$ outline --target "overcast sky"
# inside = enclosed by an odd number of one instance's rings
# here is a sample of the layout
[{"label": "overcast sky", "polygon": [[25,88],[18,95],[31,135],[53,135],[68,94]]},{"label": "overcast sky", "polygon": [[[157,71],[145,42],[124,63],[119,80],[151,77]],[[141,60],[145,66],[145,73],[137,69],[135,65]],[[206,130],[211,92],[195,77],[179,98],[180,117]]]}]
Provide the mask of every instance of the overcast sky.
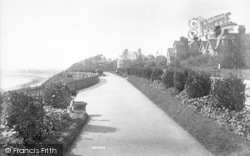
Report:
[{"label": "overcast sky", "polygon": [[188,28],[188,20],[200,16],[207,18],[223,13],[232,12],[231,19],[239,25],[245,25],[248,33],[250,30],[250,23],[249,19],[250,11],[250,0],[150,0],[0,0],[1,4],[0,29],[1,51],[0,55],[1,63],[1,69],[48,69],[53,68],[60,69],[64,69],[68,67],[73,63],[98,54],[103,54],[107,57],[112,58],[116,58],[126,49],[136,52],[138,48],[141,48],[143,54],[155,54],[157,50],[165,55],[167,48],[172,47],[173,42],[183,36],[187,37]]}]

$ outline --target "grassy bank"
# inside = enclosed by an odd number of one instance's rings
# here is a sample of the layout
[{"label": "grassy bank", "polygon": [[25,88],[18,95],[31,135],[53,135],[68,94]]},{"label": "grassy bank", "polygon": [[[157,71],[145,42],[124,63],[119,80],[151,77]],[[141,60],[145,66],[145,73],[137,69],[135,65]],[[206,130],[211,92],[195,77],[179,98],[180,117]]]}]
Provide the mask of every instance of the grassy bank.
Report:
[{"label": "grassy bank", "polygon": [[194,137],[207,149],[212,153],[217,156],[235,156],[237,155],[242,156],[246,156],[250,155],[250,143],[245,141],[245,139],[231,132],[225,128],[220,126],[215,122],[204,117],[193,109],[187,106],[182,104],[178,99],[165,92],[160,91],[154,87],[145,79],[132,76],[127,79],[132,84],[148,97],[152,101],[172,118]]}]

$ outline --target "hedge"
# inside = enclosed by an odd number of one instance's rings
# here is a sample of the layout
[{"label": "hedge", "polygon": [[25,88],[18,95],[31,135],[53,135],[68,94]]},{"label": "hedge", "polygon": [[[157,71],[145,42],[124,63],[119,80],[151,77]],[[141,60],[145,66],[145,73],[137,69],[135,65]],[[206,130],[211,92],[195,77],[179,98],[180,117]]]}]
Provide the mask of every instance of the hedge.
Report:
[{"label": "hedge", "polygon": [[174,79],[173,77],[174,81],[174,86],[177,91],[182,92],[180,91],[184,90],[185,86],[185,82],[188,75],[188,73],[187,69],[182,69],[180,68],[176,70],[174,74]]},{"label": "hedge", "polygon": [[190,70],[188,73],[188,75],[186,81],[185,90],[186,90],[189,97],[192,98],[202,97],[208,95],[210,91],[211,83],[212,83],[210,78],[210,74],[203,72],[198,72]]},{"label": "hedge", "polygon": [[157,80],[161,80],[161,77],[163,73],[163,70],[159,68],[154,68],[152,72],[151,77],[150,76],[151,81]]},{"label": "hedge", "polygon": [[162,77],[162,81],[167,89],[168,88],[175,86],[174,85],[174,75],[175,71],[174,70],[176,69],[172,68],[168,68],[164,70]]},{"label": "hedge", "polygon": [[217,101],[216,106],[222,108],[224,108],[223,107],[228,109],[231,111],[242,111],[245,106],[244,104],[246,99],[245,94],[245,89],[246,85],[244,84],[244,80],[240,78],[235,75],[228,76],[230,77],[219,79],[215,79],[211,89],[211,94]]}]

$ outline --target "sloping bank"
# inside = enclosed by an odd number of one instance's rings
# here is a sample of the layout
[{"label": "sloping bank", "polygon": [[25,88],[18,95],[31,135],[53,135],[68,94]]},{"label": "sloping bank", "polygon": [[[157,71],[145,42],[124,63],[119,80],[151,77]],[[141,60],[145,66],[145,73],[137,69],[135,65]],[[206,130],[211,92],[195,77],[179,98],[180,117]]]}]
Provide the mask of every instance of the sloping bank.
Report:
[{"label": "sloping bank", "polygon": [[250,144],[245,142],[244,138],[232,133],[225,128],[220,126],[216,123],[204,117],[193,109],[187,106],[182,104],[178,99],[166,93],[164,93],[151,86],[146,79],[145,79],[132,76],[127,79],[132,84],[144,94],[160,108],[165,112],[172,118],[195,138],[208,150],[212,153],[217,156],[250,156]]}]

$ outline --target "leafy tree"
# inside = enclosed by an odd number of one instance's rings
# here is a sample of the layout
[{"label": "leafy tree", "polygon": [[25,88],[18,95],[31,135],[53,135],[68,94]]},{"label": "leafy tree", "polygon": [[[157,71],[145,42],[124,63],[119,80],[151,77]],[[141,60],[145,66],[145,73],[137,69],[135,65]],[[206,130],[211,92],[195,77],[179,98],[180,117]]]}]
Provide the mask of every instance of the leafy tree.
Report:
[{"label": "leafy tree", "polygon": [[222,67],[227,68],[242,68],[246,67],[246,54],[249,49],[249,43],[247,41],[246,37],[242,36],[237,36],[236,38],[232,40],[231,45],[231,49],[230,47],[229,51],[225,51],[223,54],[222,59],[221,65],[222,63]]}]

